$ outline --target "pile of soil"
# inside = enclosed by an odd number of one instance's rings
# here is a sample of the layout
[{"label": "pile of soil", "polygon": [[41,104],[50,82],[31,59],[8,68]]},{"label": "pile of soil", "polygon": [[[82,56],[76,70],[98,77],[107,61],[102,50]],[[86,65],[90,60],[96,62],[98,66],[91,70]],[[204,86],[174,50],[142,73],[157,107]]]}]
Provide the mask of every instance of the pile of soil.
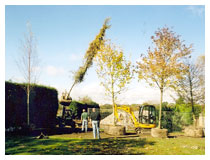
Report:
[{"label": "pile of soil", "polygon": [[[136,129],[134,127],[133,121],[131,119],[130,115],[124,111],[120,110],[119,109],[118,114],[120,119],[121,120],[117,122],[116,125],[123,126],[124,126],[126,131],[128,130],[132,130]],[[100,124],[102,129],[103,128],[105,127],[103,126],[109,126],[114,124],[114,115],[112,112],[112,114],[108,116],[102,120],[101,120]],[[134,112],[136,119],[138,116],[138,111],[137,111],[135,112]]]}]

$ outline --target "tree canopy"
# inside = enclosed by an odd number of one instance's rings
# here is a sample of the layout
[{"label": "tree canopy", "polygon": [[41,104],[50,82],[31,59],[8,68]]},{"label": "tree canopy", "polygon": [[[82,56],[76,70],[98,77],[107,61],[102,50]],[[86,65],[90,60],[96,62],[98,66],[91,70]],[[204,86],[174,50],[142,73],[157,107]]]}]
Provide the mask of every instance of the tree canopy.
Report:
[{"label": "tree canopy", "polygon": [[160,128],[161,122],[161,112],[163,97],[163,92],[165,88],[173,86],[177,81],[177,79],[181,79],[183,78],[183,74],[187,71],[188,67],[183,63],[183,59],[188,58],[191,53],[192,49],[192,45],[191,44],[188,48],[184,43],[185,42],[180,40],[180,36],[166,27],[162,27],[164,28],[158,29],[155,33],[155,35],[151,37],[152,41],[154,45],[154,48],[149,47],[146,55],[141,54],[141,61],[137,63],[136,70],[135,70],[138,74],[138,76],[139,80],[143,79],[147,82],[152,86],[153,86],[157,85],[160,90],[161,95],[160,102],[159,125],[159,129]]},{"label": "tree canopy", "polygon": [[111,96],[113,105],[113,110],[115,114],[115,110],[114,108],[116,103],[117,97],[120,93],[126,89],[126,85],[129,84],[132,78],[131,62],[126,60],[124,56],[124,52],[116,46],[117,45],[112,44],[110,40],[107,40],[105,44],[101,47],[101,49],[97,55],[95,60],[97,65],[97,67],[96,71],[98,76],[101,80],[101,85],[105,88],[106,92],[107,95]]}]

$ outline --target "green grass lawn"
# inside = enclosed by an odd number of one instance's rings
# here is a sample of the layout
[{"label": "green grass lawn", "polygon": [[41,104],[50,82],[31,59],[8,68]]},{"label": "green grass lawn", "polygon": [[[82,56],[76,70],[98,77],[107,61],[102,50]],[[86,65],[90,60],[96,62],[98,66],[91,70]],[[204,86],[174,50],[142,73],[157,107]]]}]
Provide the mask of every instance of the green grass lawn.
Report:
[{"label": "green grass lawn", "polygon": [[133,138],[107,138],[99,140],[90,139],[72,138],[64,138],[61,134],[56,136],[50,136],[49,139],[37,139],[30,137],[6,137],[5,154],[8,155],[43,155],[105,155],[115,155],[124,154],[128,155],[132,154],[139,155],[205,155],[205,138],[191,138],[187,137],[171,138],[164,139],[158,138],[141,138],[137,137]]}]

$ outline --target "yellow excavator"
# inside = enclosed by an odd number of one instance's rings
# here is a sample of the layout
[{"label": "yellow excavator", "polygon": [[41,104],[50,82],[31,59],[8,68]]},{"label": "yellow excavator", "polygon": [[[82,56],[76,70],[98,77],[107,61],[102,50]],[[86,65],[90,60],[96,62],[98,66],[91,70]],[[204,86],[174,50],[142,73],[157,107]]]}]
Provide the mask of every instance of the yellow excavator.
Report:
[{"label": "yellow excavator", "polygon": [[115,111],[114,115],[115,115],[117,121],[120,121],[120,118],[118,114],[118,110],[122,110],[126,112],[129,116],[134,125],[136,133],[140,135],[140,134],[145,133],[150,133],[151,128],[155,128],[156,126],[156,110],[154,106],[152,105],[144,105],[139,107],[138,121],[134,113],[129,106],[119,106],[115,105]]}]

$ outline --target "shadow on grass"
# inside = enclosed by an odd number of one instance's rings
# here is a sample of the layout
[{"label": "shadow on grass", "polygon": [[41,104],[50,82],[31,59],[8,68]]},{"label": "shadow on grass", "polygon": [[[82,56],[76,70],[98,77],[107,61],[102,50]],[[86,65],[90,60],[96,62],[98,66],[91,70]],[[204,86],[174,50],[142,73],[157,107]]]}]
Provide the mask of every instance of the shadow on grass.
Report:
[{"label": "shadow on grass", "polygon": [[141,155],[145,154],[140,150],[146,145],[154,145],[154,142],[149,142],[145,140],[147,139],[117,139],[119,138],[111,139],[99,139],[101,140],[93,139],[67,139],[59,138],[41,139],[37,139],[30,137],[6,137],[6,143],[5,154],[8,155],[20,154],[22,155],[26,154],[39,155],[111,155],[132,154],[136,154]]}]

